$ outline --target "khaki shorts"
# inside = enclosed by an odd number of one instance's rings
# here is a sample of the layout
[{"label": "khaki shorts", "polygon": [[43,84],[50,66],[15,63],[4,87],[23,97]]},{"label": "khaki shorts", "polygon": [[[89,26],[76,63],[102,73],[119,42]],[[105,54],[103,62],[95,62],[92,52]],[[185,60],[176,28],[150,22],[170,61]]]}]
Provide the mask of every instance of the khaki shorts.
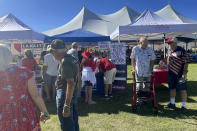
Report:
[{"label": "khaki shorts", "polygon": [[105,72],[104,77],[104,84],[112,84],[114,82],[115,76],[117,71],[116,68],[114,68],[110,70]]}]

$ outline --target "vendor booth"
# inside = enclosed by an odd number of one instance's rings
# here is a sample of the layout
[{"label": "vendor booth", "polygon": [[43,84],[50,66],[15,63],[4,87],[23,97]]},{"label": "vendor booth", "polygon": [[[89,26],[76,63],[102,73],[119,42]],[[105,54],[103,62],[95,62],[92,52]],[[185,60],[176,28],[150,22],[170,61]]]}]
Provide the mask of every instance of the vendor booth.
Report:
[{"label": "vendor booth", "polygon": [[[150,40],[153,40],[164,39],[164,48],[165,50],[166,45],[165,44],[165,39],[170,37],[173,36],[179,36],[188,33],[196,32],[197,30],[197,24],[191,24],[174,21],[161,17],[149,10],[146,10],[139,16],[133,24],[131,24],[124,26],[119,26],[110,36],[111,40],[116,41],[134,40],[138,40],[141,36],[148,36],[146,37]],[[166,53],[165,51],[164,49],[164,55],[164,57]]]},{"label": "vendor booth", "polygon": [[[149,10],[147,10],[139,16],[133,24],[131,24],[124,26],[119,26],[110,36],[111,40],[115,41],[119,41],[119,42],[127,40],[137,40],[141,37],[146,35],[148,40],[153,40],[164,39],[164,57],[165,55],[165,47],[166,49],[165,42],[165,38],[167,38],[171,36],[175,36],[182,35],[189,32],[191,33],[197,31],[197,24],[190,24],[173,21],[169,20],[159,16],[151,11]],[[154,82],[159,83],[166,83],[167,81],[167,71],[161,70],[155,70],[155,78],[157,77],[156,81]],[[164,74],[165,78],[163,80],[163,76]]]},{"label": "vendor booth", "polygon": [[[8,14],[0,18],[0,43],[9,45],[11,47],[12,53],[16,54],[20,54],[24,48],[28,45],[29,49],[34,49],[34,47],[40,47],[41,50],[42,48],[40,45],[42,46],[43,40],[45,39],[45,35],[42,34],[35,31],[18,19],[13,15],[12,14]],[[25,46],[23,45],[24,43],[25,45]]]},{"label": "vendor booth", "polygon": [[[95,51],[95,57],[100,57],[98,58],[105,57],[109,57],[114,64],[116,64],[117,69],[118,71],[115,80],[113,90],[114,91],[119,93],[120,92],[125,91],[126,87],[126,50],[123,44],[116,43],[112,43],[110,42],[110,38],[109,36],[105,36],[88,31],[82,29],[78,29],[72,31],[61,34],[56,35],[49,37],[48,36],[45,40],[45,42],[51,42],[52,40],[57,38],[63,40],[67,45],[71,45],[72,42],[76,42],[81,46],[83,47],[84,46]],[[97,82],[95,87],[93,89],[93,93],[102,94],[104,93],[104,85],[100,83],[103,83],[101,82]],[[98,75],[97,76],[97,81],[104,81],[99,77],[103,75],[102,74]],[[99,54],[99,52],[102,52],[102,54]],[[84,89],[81,91],[84,92]]]},{"label": "vendor booth", "polygon": [[[46,36],[42,34],[35,31],[26,25],[21,21],[11,14],[8,14],[0,18],[0,43],[8,46],[11,48],[12,54],[16,55],[23,54],[24,49],[31,49],[34,54],[36,54],[36,52],[34,52],[38,49],[37,55],[38,54],[40,54],[43,44],[42,44],[45,37]],[[41,91],[41,68],[38,68],[36,72],[35,70],[35,75],[34,75],[38,89]]]}]

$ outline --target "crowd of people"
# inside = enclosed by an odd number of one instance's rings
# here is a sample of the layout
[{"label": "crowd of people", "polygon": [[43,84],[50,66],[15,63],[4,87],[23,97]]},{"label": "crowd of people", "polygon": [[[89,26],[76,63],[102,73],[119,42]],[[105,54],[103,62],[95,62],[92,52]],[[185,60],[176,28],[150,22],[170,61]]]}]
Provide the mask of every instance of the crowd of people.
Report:
[{"label": "crowd of people", "polygon": [[[41,60],[43,61],[42,74],[43,84],[42,84],[45,95],[46,102],[56,100],[58,119],[59,117],[60,125],[62,131],[79,131],[78,116],[78,100],[81,96],[81,88],[85,88],[85,102],[88,104],[96,104],[92,96],[92,89],[94,85],[104,87],[104,99],[108,99],[112,98],[112,85],[114,81],[117,70],[115,65],[107,58],[100,58],[94,57],[94,53],[87,49],[86,49],[81,53],[79,55],[77,50],[78,46],[77,42],[72,43],[72,48],[67,51],[63,40],[55,39],[47,48],[47,52],[43,53]],[[31,50],[26,50],[24,58],[20,58],[16,65],[11,65],[12,59],[12,55],[9,49],[3,45],[0,45],[0,100],[0,130],[18,130],[23,131],[32,130],[37,131],[41,130],[39,121],[45,121],[51,118],[50,117],[45,105],[42,95],[44,93],[38,91],[35,78],[37,69],[41,69],[34,58]],[[186,112],[187,91],[186,93],[187,87],[185,82],[188,70],[188,56],[185,50],[181,47],[177,45],[177,38],[170,38],[167,42],[169,46],[169,51],[166,59],[160,61],[157,69],[168,69],[168,83],[170,91],[170,102],[167,106],[172,109],[176,108],[175,103],[176,91],[180,89],[182,101],[181,111]],[[131,58],[132,70],[136,77],[137,82],[150,81],[150,75],[153,70],[154,64],[156,57],[154,52],[148,44],[149,43],[146,37],[141,37],[137,46],[133,47],[130,58]],[[150,87],[149,83],[141,84],[143,83],[138,83],[136,89],[136,95],[145,95],[150,94]],[[41,113],[39,118],[35,107],[38,107]],[[137,103],[141,103],[143,99],[137,99]],[[81,54],[81,62],[79,57]]]},{"label": "crowd of people", "polygon": [[[2,62],[0,64],[0,75],[1,79],[0,88],[0,97],[2,101],[0,103],[0,130],[21,130],[19,131],[33,130],[37,131],[41,130],[39,120],[44,121],[44,122],[50,118],[49,114],[45,106],[44,102],[50,102],[56,100],[58,119],[59,117],[60,125],[62,131],[75,131],[79,130],[78,117],[78,106],[77,102],[81,95],[81,88],[85,88],[85,102],[88,104],[96,104],[92,96],[92,90],[93,86],[102,86],[104,89],[103,94],[104,99],[108,99],[112,97],[112,84],[114,80],[116,72],[116,66],[107,58],[94,58],[94,53],[87,49],[86,49],[79,55],[77,50],[78,46],[77,42],[72,43],[72,48],[67,51],[63,41],[55,38],[47,48],[46,52],[42,54],[41,60],[43,64],[42,71],[40,65],[36,61],[31,50],[25,50],[24,57],[20,56],[16,65],[11,64],[12,60],[12,55],[10,51],[7,47],[0,45],[0,57]],[[40,71],[42,79],[42,86],[43,92],[37,89],[38,82],[36,78],[38,69]],[[38,114],[35,107],[37,107],[41,110],[40,120],[39,119]],[[81,61],[80,60],[80,55],[82,56]],[[3,93],[7,93],[6,97]]]}]

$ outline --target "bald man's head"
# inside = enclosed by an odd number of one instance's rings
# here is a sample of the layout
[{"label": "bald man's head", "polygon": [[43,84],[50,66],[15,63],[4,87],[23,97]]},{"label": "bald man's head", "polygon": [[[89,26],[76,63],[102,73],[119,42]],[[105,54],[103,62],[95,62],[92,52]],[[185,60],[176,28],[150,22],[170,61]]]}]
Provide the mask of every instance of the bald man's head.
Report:
[{"label": "bald man's head", "polygon": [[142,37],[139,39],[139,43],[142,49],[145,49],[148,45],[148,41],[146,37]]}]

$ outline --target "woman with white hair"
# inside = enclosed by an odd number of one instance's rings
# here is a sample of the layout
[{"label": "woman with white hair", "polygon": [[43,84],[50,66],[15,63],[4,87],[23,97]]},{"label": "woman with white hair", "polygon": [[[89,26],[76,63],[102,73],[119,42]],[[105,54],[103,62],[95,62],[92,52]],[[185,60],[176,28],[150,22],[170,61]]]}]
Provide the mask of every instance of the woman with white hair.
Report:
[{"label": "woman with white hair", "polygon": [[42,98],[41,97],[36,87],[35,81],[32,76],[33,76],[33,73],[27,69],[23,67],[19,67],[10,65],[12,61],[12,55],[9,49],[3,45],[0,44],[0,131],[34,131],[41,131],[40,127],[38,114],[36,110],[35,106],[37,106],[41,112],[40,120],[45,122],[48,118],[49,120],[49,115]]}]

